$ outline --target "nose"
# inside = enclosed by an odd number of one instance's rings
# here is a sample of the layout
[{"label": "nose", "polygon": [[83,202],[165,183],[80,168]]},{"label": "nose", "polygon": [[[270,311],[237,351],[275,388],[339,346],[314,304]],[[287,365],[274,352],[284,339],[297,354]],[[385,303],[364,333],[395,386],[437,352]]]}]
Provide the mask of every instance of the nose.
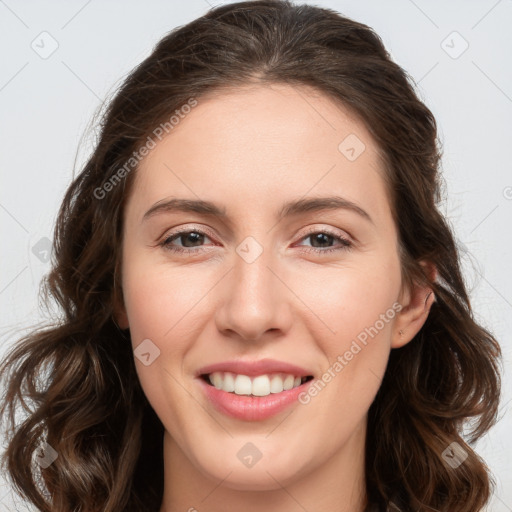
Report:
[{"label": "nose", "polygon": [[219,331],[226,336],[242,339],[248,341],[260,341],[281,336],[291,328],[292,318],[291,299],[293,295],[286,285],[283,278],[280,274],[277,262],[272,256],[271,251],[265,249],[252,263],[235,253],[233,268],[222,281],[221,302],[216,309],[216,324]]}]

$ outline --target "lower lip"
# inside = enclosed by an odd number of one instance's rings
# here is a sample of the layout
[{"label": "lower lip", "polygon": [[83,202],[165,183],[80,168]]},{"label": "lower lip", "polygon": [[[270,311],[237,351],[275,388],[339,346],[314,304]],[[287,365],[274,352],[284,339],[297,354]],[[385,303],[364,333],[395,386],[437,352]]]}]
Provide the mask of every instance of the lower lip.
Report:
[{"label": "lower lip", "polygon": [[248,421],[260,421],[268,418],[274,416],[293,404],[298,402],[298,396],[307,389],[312,380],[306,382],[295,388],[278,393],[272,393],[266,396],[261,397],[245,395],[239,395],[218,389],[199,378],[199,381],[209,401],[221,412],[235,418]]}]

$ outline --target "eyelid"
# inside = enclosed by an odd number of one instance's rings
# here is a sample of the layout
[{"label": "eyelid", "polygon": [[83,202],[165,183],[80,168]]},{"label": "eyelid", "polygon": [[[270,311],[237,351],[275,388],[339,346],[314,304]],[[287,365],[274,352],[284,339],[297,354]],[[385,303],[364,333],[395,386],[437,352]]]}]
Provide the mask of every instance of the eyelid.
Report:
[{"label": "eyelid", "polygon": [[200,233],[204,233],[206,235],[210,238],[215,239],[217,238],[213,231],[205,226],[198,224],[189,224],[187,225],[180,225],[175,228],[167,229],[164,233],[159,239],[163,242],[174,235],[186,232],[196,231]]},{"label": "eyelid", "polygon": [[[337,237],[345,238],[352,243],[356,243],[356,239],[350,234],[347,231],[332,227],[319,224],[315,224],[307,228],[306,231],[299,233],[297,241],[300,241],[308,235],[314,233],[322,232]],[[180,225],[176,229],[166,230],[163,235],[159,239],[164,241],[176,234],[182,233],[184,232],[198,230],[198,232],[206,234],[210,238],[214,240],[217,238],[213,231],[207,227],[199,224],[188,224],[186,225]]]},{"label": "eyelid", "polygon": [[332,227],[331,226],[327,227],[324,225],[317,224],[308,228],[305,232],[301,233],[300,238],[301,239],[308,235],[312,233],[322,232],[328,234],[338,237],[345,238],[353,243],[355,241],[354,237],[347,232],[347,231]]}]

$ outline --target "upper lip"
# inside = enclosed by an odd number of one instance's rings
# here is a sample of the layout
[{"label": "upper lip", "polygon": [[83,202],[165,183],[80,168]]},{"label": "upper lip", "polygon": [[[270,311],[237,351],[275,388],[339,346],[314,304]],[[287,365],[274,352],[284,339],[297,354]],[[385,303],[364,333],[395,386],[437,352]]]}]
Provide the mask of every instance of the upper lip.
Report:
[{"label": "upper lip", "polygon": [[201,368],[197,371],[197,376],[209,374],[216,372],[228,372],[250,376],[254,376],[272,373],[284,373],[302,377],[311,376],[311,372],[299,366],[278,360],[270,359],[262,359],[257,361],[239,360],[227,361],[215,363]]}]

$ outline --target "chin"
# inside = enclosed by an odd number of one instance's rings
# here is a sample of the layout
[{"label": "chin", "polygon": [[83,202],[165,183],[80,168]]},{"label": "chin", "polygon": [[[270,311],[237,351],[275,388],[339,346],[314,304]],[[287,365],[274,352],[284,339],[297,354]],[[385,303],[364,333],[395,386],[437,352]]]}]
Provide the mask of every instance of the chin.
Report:
[{"label": "chin", "polygon": [[219,468],[212,477],[217,481],[222,481],[223,486],[234,490],[243,491],[267,491],[280,490],[285,483],[294,476],[294,472],[292,468],[284,474],[278,471],[268,470],[268,474],[263,468],[258,470],[255,468],[245,470],[237,468],[226,478],[227,471],[224,467],[224,471]]},{"label": "chin", "polygon": [[304,464],[296,457],[287,457],[283,450],[273,455],[263,456],[251,467],[247,467],[236,457],[226,455],[203,461],[203,465],[199,468],[201,472],[216,482],[222,481],[222,485],[231,489],[243,491],[267,491],[278,490],[297,479],[307,471]]}]

